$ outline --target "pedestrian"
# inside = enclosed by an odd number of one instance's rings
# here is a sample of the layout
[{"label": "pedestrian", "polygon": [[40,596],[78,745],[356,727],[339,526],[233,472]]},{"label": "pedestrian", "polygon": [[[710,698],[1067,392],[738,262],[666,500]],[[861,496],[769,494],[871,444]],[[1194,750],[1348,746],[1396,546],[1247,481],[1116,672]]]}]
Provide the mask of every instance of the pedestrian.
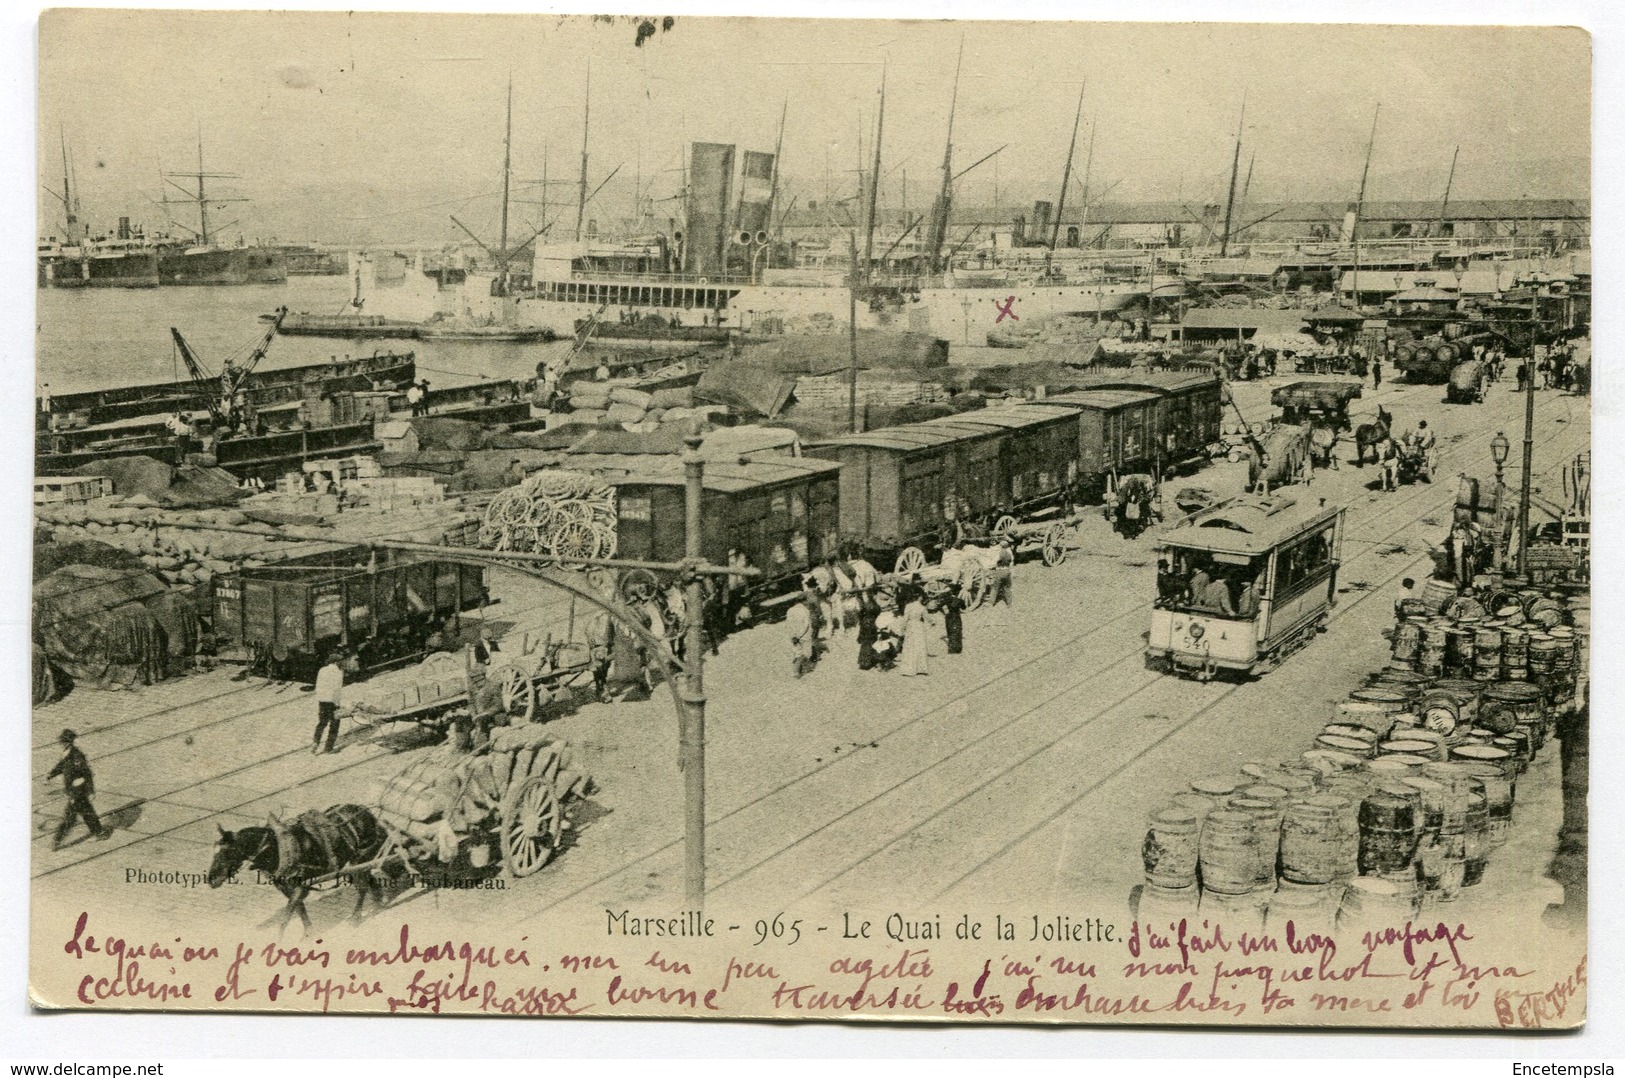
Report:
[{"label": "pedestrian", "polygon": [[1394,439],[1390,438],[1384,440],[1379,456],[1380,463],[1382,468],[1382,489],[1386,492],[1392,492],[1397,490],[1398,451]]},{"label": "pedestrian", "polygon": [[842,625],[838,593],[839,588],[833,566],[834,558],[832,553],[820,564],[813,567],[809,573],[818,597],[822,636],[831,637]]},{"label": "pedestrian", "polygon": [[1531,375],[1528,358],[1519,363],[1516,374],[1517,380],[1517,392],[1522,393],[1527,389]]},{"label": "pedestrian", "polygon": [[[746,600],[746,585],[749,578],[743,572],[730,572],[725,578],[723,597],[725,631],[731,633],[737,629]],[[731,570],[740,570],[749,568],[748,557],[739,548],[731,547],[728,552],[727,567]]]},{"label": "pedestrian", "polygon": [[66,728],[61,731],[58,741],[63,747],[62,756],[46,776],[47,781],[61,775],[67,800],[63,817],[54,835],[53,850],[60,849],[63,841],[76,822],[83,820],[97,841],[108,839],[112,834],[103,825],[91,802],[94,792],[94,776],[86,756],[76,745],[76,732]]},{"label": "pedestrian", "polygon": [[1382,367],[1381,358],[1377,356],[1373,356],[1371,362],[1371,373],[1373,381],[1373,387],[1374,391],[1380,388],[1382,377]]},{"label": "pedestrian", "polygon": [[946,649],[948,654],[957,655],[963,652],[963,620],[962,616],[963,602],[959,595],[950,592],[943,600],[942,613],[946,638]]},{"label": "pedestrian", "polygon": [[993,593],[990,605],[997,605],[1001,599],[1009,606],[1013,608],[1013,575],[1014,553],[1011,539],[1007,536],[1001,539],[993,576]]},{"label": "pedestrian", "polygon": [[816,628],[815,613],[818,599],[810,579],[804,579],[802,599],[791,605],[787,613],[786,622],[790,637],[792,668],[795,678],[802,678],[811,668],[815,658]]},{"label": "pedestrian", "polygon": [[903,603],[901,671],[904,676],[924,675],[928,673],[927,665],[928,637],[930,630],[927,622],[926,611],[917,589],[911,587],[901,594],[900,598]]},{"label": "pedestrian", "polygon": [[52,412],[53,404],[50,383],[42,383],[39,401],[39,411],[48,417]]},{"label": "pedestrian", "polygon": [[610,701],[608,682],[611,666],[614,627],[610,614],[600,610],[588,623],[586,637],[590,651],[591,673],[596,697],[602,704]]},{"label": "pedestrian", "polygon": [[870,670],[882,665],[882,659],[875,646],[879,638],[878,619],[879,607],[871,595],[864,593],[859,596],[859,608],[857,616],[857,633],[858,653],[857,662],[859,670]]},{"label": "pedestrian", "polygon": [[[334,753],[340,724],[338,713],[344,681],[344,671],[339,653],[331,654],[327,663],[318,671],[315,686],[318,714],[312,749],[313,754]],[[325,750],[323,744],[324,730],[326,734]]]},{"label": "pedestrian", "polygon": [[406,391],[406,399],[409,405],[411,416],[416,417],[422,414],[421,404],[423,397],[423,390],[414,382]]}]

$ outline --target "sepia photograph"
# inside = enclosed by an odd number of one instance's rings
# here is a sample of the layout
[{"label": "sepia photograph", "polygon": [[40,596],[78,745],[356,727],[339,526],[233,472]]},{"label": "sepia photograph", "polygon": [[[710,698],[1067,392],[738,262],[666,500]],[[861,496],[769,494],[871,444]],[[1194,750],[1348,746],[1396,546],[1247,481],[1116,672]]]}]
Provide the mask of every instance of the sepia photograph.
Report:
[{"label": "sepia photograph", "polygon": [[1592,36],[1577,26],[1361,25],[101,9],[46,10],[38,18],[28,996],[35,1009],[1552,1032],[1586,1024],[1592,497]]}]

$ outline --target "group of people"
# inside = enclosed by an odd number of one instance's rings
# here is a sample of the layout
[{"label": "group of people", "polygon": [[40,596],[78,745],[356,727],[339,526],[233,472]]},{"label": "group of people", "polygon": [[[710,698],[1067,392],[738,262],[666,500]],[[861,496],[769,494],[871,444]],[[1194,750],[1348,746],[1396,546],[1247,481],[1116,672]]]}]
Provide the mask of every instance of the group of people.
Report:
[{"label": "group of people", "polygon": [[828,649],[835,636],[856,630],[857,663],[859,670],[897,670],[907,677],[928,674],[929,657],[962,653],[964,641],[963,612],[972,602],[977,574],[986,567],[990,601],[1013,606],[1014,545],[1007,539],[998,544],[989,569],[967,541],[960,539],[950,543],[943,556],[944,573],[928,583],[912,578],[897,582],[882,582],[873,566],[855,550],[843,558],[831,556],[804,577],[802,596],[786,613],[793,673],[798,678],[809,672]]},{"label": "group of people", "polygon": [[1221,573],[1216,566],[1198,564],[1186,575],[1181,574],[1174,568],[1171,555],[1164,554],[1158,570],[1159,595],[1165,602],[1183,605],[1193,610],[1230,617],[1251,618],[1256,615],[1264,585],[1262,574],[1251,578],[1241,573]]},{"label": "group of people", "polygon": [[1398,490],[1399,468],[1403,457],[1416,460],[1424,475],[1430,480],[1435,469],[1436,437],[1425,419],[1419,421],[1415,427],[1401,435],[1398,439],[1390,438],[1384,441],[1378,451],[1379,462],[1382,472],[1382,491],[1391,492]]},{"label": "group of people", "polygon": [[[1588,390],[1589,368],[1575,362],[1573,345],[1567,341],[1550,346],[1544,356],[1537,360],[1534,368],[1535,388],[1540,390],[1557,389],[1564,392]],[[1517,367],[1518,391],[1525,391],[1528,386],[1529,372],[1528,359]]]},{"label": "group of people", "polygon": [[430,383],[425,379],[410,384],[406,392],[406,398],[410,406],[410,413],[412,417],[429,416],[429,407],[427,397]]}]

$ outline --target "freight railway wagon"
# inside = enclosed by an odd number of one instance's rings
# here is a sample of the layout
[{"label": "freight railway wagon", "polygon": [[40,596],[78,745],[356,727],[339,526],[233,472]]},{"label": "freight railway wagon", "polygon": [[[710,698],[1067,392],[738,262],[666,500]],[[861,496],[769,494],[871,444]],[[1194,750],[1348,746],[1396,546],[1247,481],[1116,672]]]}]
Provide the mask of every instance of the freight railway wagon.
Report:
[{"label": "freight railway wagon", "polygon": [[311,682],[332,651],[353,650],[364,673],[423,656],[428,638],[465,611],[482,607],[488,600],[483,568],[396,552],[354,547],[214,576],[212,599],[218,654],[229,660],[245,662],[264,673]]},{"label": "freight railway wagon", "polygon": [[860,543],[867,557],[904,573],[917,571],[958,531],[974,534],[1008,531],[1023,519],[1066,503],[1077,480],[1077,410],[1040,404],[983,409],[925,422],[842,436],[807,448],[813,456],[840,462],[839,532],[842,538]]},{"label": "freight railway wagon", "polygon": [[[1091,393],[1110,390],[1156,394],[1157,401],[1147,407],[1142,446],[1148,446],[1148,456],[1138,461],[1120,462],[1119,468],[1132,463],[1134,471],[1142,467],[1164,474],[1207,459],[1207,449],[1222,438],[1223,386],[1215,371],[1178,371],[1134,371],[1090,381],[1074,393]],[[1121,422],[1126,452],[1126,433],[1135,431],[1138,420],[1125,413]],[[1058,398],[1050,398],[1043,403],[1054,404]]]},{"label": "freight railway wagon", "polygon": [[[801,576],[835,550],[838,522],[838,464],[819,459],[774,457],[706,463],[701,514],[703,558],[714,565],[729,565],[729,551],[737,551],[761,576],[749,579],[745,596],[730,596],[758,610],[800,590]],[[630,475],[604,478],[615,488],[617,558],[678,563],[686,556],[685,481],[682,475]],[[618,589],[622,600],[635,605],[653,598],[655,590],[672,582],[645,569],[632,569],[622,575]]]},{"label": "freight railway wagon", "polygon": [[1242,495],[1181,519],[1166,531],[1159,545],[1158,592],[1153,608],[1146,658],[1151,664],[1208,678],[1219,670],[1258,675],[1274,668],[1285,656],[1308,642],[1326,621],[1335,598],[1337,569],[1340,563],[1343,509],[1289,496]]}]

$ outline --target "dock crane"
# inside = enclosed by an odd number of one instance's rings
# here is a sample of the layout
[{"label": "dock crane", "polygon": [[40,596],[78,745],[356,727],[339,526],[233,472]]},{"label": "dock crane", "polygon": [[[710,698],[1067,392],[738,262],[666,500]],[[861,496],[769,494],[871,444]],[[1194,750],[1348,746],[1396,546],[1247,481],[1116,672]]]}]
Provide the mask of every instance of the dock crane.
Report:
[{"label": "dock crane", "polygon": [[268,350],[288,312],[287,306],[278,309],[271,325],[256,347],[242,364],[236,364],[228,358],[218,375],[209,371],[177,328],[171,327],[172,338],[205,404],[216,430],[235,429],[243,419],[238,410],[238,395]]}]

